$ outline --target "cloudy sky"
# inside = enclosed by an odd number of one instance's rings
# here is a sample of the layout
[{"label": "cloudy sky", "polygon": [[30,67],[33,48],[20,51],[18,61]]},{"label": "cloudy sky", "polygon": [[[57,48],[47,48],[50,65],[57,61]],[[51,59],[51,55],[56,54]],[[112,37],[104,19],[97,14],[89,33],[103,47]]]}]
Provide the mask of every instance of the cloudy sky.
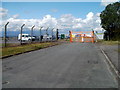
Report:
[{"label": "cloudy sky", "polygon": [[35,26],[35,30],[40,30],[38,29],[42,26],[44,27],[43,30],[49,27],[49,29],[55,28],[54,31],[57,27],[62,33],[68,33],[69,30],[80,31],[86,30],[90,30],[101,31],[102,29],[100,25],[100,21],[101,23],[99,16],[102,10],[103,11],[105,8],[105,6],[112,2],[114,2],[119,1],[117,0],[110,0],[108,1],[112,1],[110,2],[107,1],[109,0],[102,0],[101,2],[3,2],[1,7],[0,8],[0,16],[2,16],[2,30],[4,30],[4,27],[5,23],[10,22],[8,26],[8,29],[11,31],[20,31],[20,28],[22,24],[25,24],[24,28],[26,29],[24,30],[30,30],[30,29],[34,24]]}]

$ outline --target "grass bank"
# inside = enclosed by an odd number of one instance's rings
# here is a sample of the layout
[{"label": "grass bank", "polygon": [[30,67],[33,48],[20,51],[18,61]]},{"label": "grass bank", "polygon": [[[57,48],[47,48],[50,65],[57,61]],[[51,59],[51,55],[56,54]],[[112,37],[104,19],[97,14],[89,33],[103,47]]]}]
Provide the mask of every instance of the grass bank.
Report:
[{"label": "grass bank", "polygon": [[120,41],[110,41],[98,40],[98,43],[100,43],[104,45],[116,45],[120,44]]},{"label": "grass bank", "polygon": [[120,53],[120,49],[118,49],[118,53]]},{"label": "grass bank", "polygon": [[45,43],[37,43],[24,45],[20,46],[12,47],[1,48],[2,54],[0,58],[1,58],[14,55],[27,52],[40,49],[48,47],[55,45],[58,45],[60,43],[56,42],[47,42]]},{"label": "grass bank", "polygon": [[[120,45],[120,41],[110,41],[98,40],[98,43],[102,45],[119,45],[118,48]],[[116,49],[118,50],[114,50],[117,51],[119,54],[120,52],[120,48]]]},{"label": "grass bank", "polygon": [[[7,43],[6,46],[8,47],[12,47],[20,45],[20,43]],[[5,47],[5,44],[4,43],[0,43],[0,47]]]}]

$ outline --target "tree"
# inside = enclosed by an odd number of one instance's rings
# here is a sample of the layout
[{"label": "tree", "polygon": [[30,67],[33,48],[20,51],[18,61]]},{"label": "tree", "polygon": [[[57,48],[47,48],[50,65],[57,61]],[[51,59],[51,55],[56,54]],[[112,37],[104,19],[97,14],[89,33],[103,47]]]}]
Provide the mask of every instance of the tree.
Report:
[{"label": "tree", "polygon": [[109,40],[114,39],[118,39],[119,38],[120,40],[120,2],[118,2],[111,4],[107,5],[104,11],[102,11],[100,15],[101,23],[102,28],[103,28],[107,31],[108,31]]}]

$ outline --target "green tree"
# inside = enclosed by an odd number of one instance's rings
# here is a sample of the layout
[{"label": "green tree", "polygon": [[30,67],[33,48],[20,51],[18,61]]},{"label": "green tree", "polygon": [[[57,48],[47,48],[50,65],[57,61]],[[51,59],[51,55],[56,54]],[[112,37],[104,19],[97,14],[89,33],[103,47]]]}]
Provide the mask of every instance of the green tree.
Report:
[{"label": "green tree", "polygon": [[103,28],[107,31],[109,36],[109,40],[118,39],[120,39],[120,2],[115,2],[117,3],[110,4],[106,6],[105,10],[101,12],[100,16],[101,20],[101,24],[102,28]]}]

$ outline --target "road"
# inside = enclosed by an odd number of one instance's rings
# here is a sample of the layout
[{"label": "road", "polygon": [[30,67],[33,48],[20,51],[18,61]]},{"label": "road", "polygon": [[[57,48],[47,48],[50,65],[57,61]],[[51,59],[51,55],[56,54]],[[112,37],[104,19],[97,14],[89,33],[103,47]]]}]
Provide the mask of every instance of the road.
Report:
[{"label": "road", "polygon": [[15,56],[4,59],[3,60],[3,88],[117,88],[117,82],[114,77],[114,76],[108,68],[107,64],[105,62],[105,58],[98,47],[94,44],[90,43],[66,43],[68,44],[64,44],[43,49]]}]

